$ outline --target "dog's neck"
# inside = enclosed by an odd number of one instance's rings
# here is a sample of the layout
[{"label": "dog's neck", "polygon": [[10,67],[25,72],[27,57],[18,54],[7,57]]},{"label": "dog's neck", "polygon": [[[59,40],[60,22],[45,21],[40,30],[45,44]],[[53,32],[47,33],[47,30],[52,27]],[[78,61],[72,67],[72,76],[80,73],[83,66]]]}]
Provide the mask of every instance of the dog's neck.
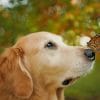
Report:
[{"label": "dog's neck", "polygon": [[[64,89],[63,88],[59,88],[57,89],[51,88],[52,86],[47,88],[42,85],[44,84],[40,85],[41,84],[37,83],[39,81],[35,82],[34,81],[34,85],[33,92],[30,98],[26,100],[64,100],[64,93],[63,95],[64,91],[63,93]],[[7,92],[1,90],[0,93],[0,97],[4,99],[1,100],[23,100],[21,99],[16,97],[9,92],[5,93]]]},{"label": "dog's neck", "polygon": [[45,86],[45,83],[43,83],[43,79],[39,80],[38,79],[40,78],[36,77],[38,78],[35,77],[36,81],[35,79],[33,85],[34,83],[34,86],[32,96],[31,98],[34,100],[64,100],[64,89],[62,88],[56,88],[52,87],[49,83],[49,86]]},{"label": "dog's neck", "polygon": [[[29,100],[64,100],[64,89],[62,88],[54,88],[56,87],[52,85],[54,84],[48,84],[48,86],[45,82],[46,78],[45,80],[44,76],[39,73],[41,71],[37,71],[37,69],[38,67],[34,67],[32,68],[36,68],[36,69],[30,70],[29,71],[31,74],[33,81],[33,91],[32,95]],[[27,64],[25,65],[31,66],[31,64]]]}]

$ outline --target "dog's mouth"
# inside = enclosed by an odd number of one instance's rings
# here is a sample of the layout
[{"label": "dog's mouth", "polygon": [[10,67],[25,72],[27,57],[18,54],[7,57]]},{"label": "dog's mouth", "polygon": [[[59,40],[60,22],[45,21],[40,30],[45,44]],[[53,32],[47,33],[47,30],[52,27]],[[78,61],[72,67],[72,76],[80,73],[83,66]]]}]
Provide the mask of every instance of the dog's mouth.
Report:
[{"label": "dog's mouth", "polygon": [[63,86],[69,85],[70,84],[77,80],[79,77],[75,77],[77,78],[71,78],[65,79],[62,83]]}]

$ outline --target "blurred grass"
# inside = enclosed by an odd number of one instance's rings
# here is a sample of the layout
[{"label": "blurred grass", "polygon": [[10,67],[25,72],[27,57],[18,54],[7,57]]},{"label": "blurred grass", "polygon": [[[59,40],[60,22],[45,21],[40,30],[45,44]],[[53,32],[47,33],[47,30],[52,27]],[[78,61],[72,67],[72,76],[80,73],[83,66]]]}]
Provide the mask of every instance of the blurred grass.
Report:
[{"label": "blurred grass", "polygon": [[100,100],[100,60],[97,60],[95,63],[93,70],[89,73],[91,74],[86,75],[88,76],[83,77],[80,79],[74,84],[66,89],[65,92],[66,100]]}]

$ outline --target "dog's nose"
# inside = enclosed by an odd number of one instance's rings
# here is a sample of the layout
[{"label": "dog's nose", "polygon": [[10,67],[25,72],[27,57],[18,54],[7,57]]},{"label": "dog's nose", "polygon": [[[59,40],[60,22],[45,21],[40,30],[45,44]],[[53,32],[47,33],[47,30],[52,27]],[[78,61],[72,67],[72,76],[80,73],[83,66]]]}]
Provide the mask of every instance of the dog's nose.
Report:
[{"label": "dog's nose", "polygon": [[87,58],[91,61],[95,60],[95,51],[94,53],[92,49],[85,49],[84,54]]}]

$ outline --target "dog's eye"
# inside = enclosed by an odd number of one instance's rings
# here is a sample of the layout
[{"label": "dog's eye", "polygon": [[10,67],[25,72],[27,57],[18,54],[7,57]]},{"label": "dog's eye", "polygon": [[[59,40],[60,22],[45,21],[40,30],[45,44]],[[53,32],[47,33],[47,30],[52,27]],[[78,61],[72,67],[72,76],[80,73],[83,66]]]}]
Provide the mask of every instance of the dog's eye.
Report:
[{"label": "dog's eye", "polygon": [[56,49],[56,47],[55,43],[54,43],[50,41],[45,45],[45,48],[54,49]]}]

